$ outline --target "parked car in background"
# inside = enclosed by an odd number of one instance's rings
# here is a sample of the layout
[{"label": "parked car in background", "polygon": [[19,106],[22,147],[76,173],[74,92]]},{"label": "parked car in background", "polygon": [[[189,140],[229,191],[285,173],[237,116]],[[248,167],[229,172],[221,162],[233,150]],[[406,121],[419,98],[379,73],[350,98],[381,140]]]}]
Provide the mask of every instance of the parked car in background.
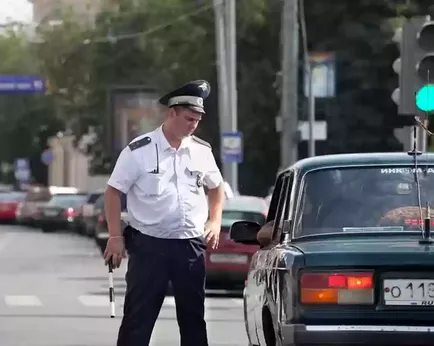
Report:
[{"label": "parked car in background", "polygon": [[28,189],[27,194],[23,202],[21,202],[17,208],[16,215],[16,219],[19,224],[23,224],[35,227],[41,212],[41,208],[49,201],[53,195],[61,194],[76,193],[78,192],[78,189],[74,187],[66,187],[52,186],[48,187],[40,186],[33,186]]},{"label": "parked car in background", "polygon": [[75,219],[74,229],[79,233],[86,235],[90,237],[94,234],[94,225],[93,221],[95,218],[95,204],[99,198],[103,197],[104,191],[100,191],[92,192],[88,194],[87,202],[81,206],[77,211],[77,215]]},{"label": "parked car in background", "polygon": [[229,239],[229,230],[234,222],[244,220],[264,224],[266,219],[267,205],[263,198],[239,195],[225,201],[219,247],[215,249],[208,248],[206,255],[207,279],[207,287],[212,288],[222,288],[229,289],[242,288],[246,280],[250,262],[252,255],[260,248],[255,245],[246,245],[237,243]]},{"label": "parked car in background", "polygon": [[44,205],[36,222],[37,226],[43,230],[43,232],[53,232],[57,230],[73,230],[80,209],[88,200],[88,193],[64,193],[62,194],[56,194],[52,196],[49,202]]},{"label": "parked car in background", "polygon": [[16,219],[16,214],[18,206],[24,199],[26,196],[26,192],[16,191],[9,191],[5,192],[3,190],[0,194],[0,222],[14,222]]},{"label": "parked car in background", "polygon": [[[109,235],[107,221],[104,208],[105,207],[104,202],[103,195],[99,201],[98,199],[97,206],[98,214],[95,229],[95,236],[94,234],[95,241],[102,253],[104,253]],[[128,222],[127,203],[127,199],[125,194],[121,194],[121,226],[123,230]]]},{"label": "parked car in background", "polygon": [[104,195],[102,194],[96,201],[93,206],[93,208],[92,215],[85,218],[83,218],[83,222],[88,233],[87,235],[93,238],[95,238],[95,231],[98,221],[99,217],[100,219],[100,214],[104,212]]}]

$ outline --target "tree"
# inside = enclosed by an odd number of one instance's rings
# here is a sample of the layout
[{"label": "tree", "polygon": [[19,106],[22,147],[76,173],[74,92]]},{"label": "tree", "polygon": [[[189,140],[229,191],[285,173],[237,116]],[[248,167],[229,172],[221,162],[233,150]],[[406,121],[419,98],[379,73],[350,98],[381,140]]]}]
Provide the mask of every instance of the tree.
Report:
[{"label": "tree", "polygon": [[[62,46],[56,46],[50,38],[51,46],[45,46],[42,58],[53,79],[65,82],[57,85],[79,94],[79,86],[86,91],[87,111],[77,116],[82,124],[93,122],[101,135],[107,130],[104,125],[107,119],[107,88],[113,84],[140,84],[153,85],[163,93],[189,80],[202,78],[210,80],[213,86],[217,85],[213,13],[211,0],[199,3],[194,1],[166,0],[141,2],[129,1],[114,1],[98,15],[94,30],[82,30],[73,25],[56,40]],[[345,1],[339,0],[325,4],[307,0],[305,5],[309,51],[333,51],[336,57],[337,77],[336,84],[337,96],[332,100],[318,100],[318,105],[326,104],[329,138],[324,153],[399,150],[398,144],[388,123],[396,114],[396,107],[390,99],[390,94],[396,83],[391,66],[398,53],[391,39],[393,34],[387,19],[397,16],[403,8],[395,2],[384,0]],[[237,4],[237,16],[239,128],[244,134],[245,161],[240,168],[241,193],[264,194],[274,180],[279,162],[279,138],[275,130],[275,117],[279,114],[280,98],[277,81],[280,68],[280,29],[282,0],[239,0]],[[219,136],[217,116],[217,94],[215,86],[207,102],[208,113],[204,119],[200,135],[211,142],[214,148],[219,148]],[[99,142],[96,157],[105,156],[111,147]],[[301,93],[304,80],[300,78],[300,116],[303,116],[305,100]],[[59,56],[68,56],[70,64],[58,63]],[[89,43],[85,51],[76,49],[83,40]],[[219,158],[219,149],[214,152]]]},{"label": "tree", "polygon": [[44,22],[40,23],[36,30],[38,39],[34,46],[34,51],[39,63],[38,69],[48,78],[50,90],[57,107],[57,115],[65,121],[65,127],[72,129],[74,132],[78,132],[82,118],[86,118],[88,105],[88,97],[90,90],[90,69],[92,58],[88,45],[86,45],[86,40],[90,33],[90,29],[70,8],[58,8],[59,20],[53,24]]},{"label": "tree", "polygon": [[[47,139],[59,130],[60,125],[54,117],[53,106],[49,97],[42,95],[12,94],[14,95],[0,95],[0,161],[12,164],[17,157],[23,157],[27,158],[40,157],[41,153],[47,146]],[[0,36],[0,50],[2,53],[2,58],[0,61],[0,74],[3,75],[11,74],[15,75],[26,74],[38,74],[38,71],[28,38],[25,32],[24,28],[13,28]]]}]

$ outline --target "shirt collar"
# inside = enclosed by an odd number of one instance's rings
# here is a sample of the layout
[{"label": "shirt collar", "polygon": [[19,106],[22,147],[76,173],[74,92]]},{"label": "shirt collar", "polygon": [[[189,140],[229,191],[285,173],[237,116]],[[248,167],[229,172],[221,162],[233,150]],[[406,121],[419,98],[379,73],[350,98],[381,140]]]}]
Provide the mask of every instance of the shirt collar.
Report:
[{"label": "shirt collar", "polygon": [[[164,151],[168,150],[172,148],[165,135],[162,129],[163,125],[161,125],[157,130],[156,132],[158,144],[161,150]],[[180,146],[178,150],[185,149],[190,149],[191,137],[192,136],[190,136],[183,139]]]}]

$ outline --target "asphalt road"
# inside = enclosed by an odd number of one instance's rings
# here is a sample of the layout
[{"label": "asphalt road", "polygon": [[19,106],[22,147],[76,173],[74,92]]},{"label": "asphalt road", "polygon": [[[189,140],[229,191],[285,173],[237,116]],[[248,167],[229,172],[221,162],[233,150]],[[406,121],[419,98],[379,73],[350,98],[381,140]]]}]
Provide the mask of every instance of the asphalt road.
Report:
[{"label": "asphalt road", "polygon": [[[100,346],[115,345],[117,333],[121,319],[125,285],[124,281],[125,263],[115,274],[116,318],[109,319],[108,286],[107,268],[103,264],[100,254],[91,239],[67,233],[44,234],[40,231],[18,226],[2,226],[0,228],[0,337],[2,345],[13,346]],[[206,313],[210,346],[247,346],[243,320],[241,297],[213,296],[206,299]],[[167,296],[154,331],[151,345],[172,346],[179,345],[178,328],[175,315],[175,305],[172,297]]]}]

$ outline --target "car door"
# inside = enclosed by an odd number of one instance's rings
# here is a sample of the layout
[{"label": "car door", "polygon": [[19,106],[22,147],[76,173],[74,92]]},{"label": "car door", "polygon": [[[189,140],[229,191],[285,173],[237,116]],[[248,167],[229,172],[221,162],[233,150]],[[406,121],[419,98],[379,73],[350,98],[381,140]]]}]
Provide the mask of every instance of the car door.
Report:
[{"label": "car door", "polygon": [[[265,345],[264,333],[263,329],[262,320],[263,306],[266,305],[266,298],[265,293],[267,290],[268,281],[272,268],[269,263],[270,256],[273,252],[273,248],[278,244],[278,242],[259,249],[253,256],[247,282],[245,294],[245,310],[247,329],[251,344],[260,345]],[[290,184],[291,171],[282,174],[278,177],[271,201],[267,217],[267,222],[275,221],[274,229],[281,227],[284,208],[289,195],[288,191]],[[273,229],[273,235],[278,233]]]}]

